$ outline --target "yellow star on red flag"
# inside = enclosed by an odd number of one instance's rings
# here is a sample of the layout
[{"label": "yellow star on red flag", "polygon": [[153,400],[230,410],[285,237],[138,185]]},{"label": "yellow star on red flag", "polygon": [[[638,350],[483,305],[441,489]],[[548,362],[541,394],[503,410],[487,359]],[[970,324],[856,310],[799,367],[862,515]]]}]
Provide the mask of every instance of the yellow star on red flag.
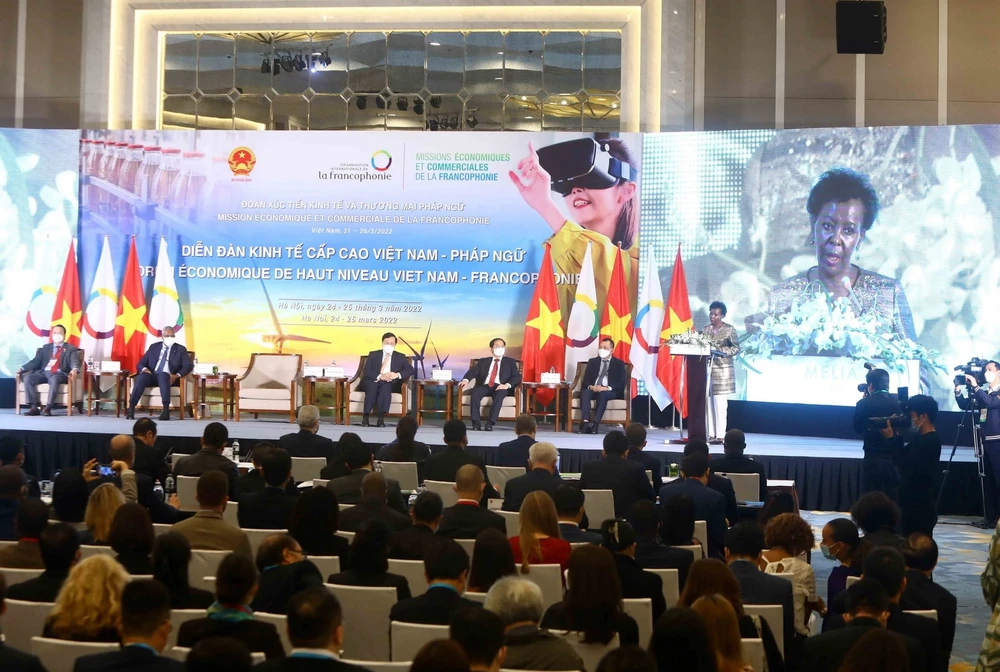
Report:
[{"label": "yellow star on red flag", "polygon": [[130,342],[132,336],[135,332],[144,328],[143,321],[143,317],[146,311],[145,305],[132,306],[128,298],[123,296],[121,300],[122,304],[121,314],[116,319],[116,325],[123,327],[125,344]]},{"label": "yellow star on red flag", "polygon": [[551,311],[546,303],[540,300],[539,303],[539,313],[537,317],[527,322],[526,326],[539,329],[539,348],[544,348],[550,337],[555,336],[561,339],[565,337],[561,323],[561,314],[558,308],[554,311]]}]

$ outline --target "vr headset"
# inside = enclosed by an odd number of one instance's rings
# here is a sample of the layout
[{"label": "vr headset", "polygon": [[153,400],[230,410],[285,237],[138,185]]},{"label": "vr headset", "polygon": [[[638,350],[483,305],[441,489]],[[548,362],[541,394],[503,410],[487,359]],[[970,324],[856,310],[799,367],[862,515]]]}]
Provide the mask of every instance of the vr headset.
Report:
[{"label": "vr headset", "polygon": [[634,172],[628,163],[614,158],[609,152],[609,144],[589,138],[580,138],[540,148],[537,152],[540,165],[551,177],[551,189],[566,197],[574,188],[593,189],[606,189],[616,185],[621,180],[634,181]]}]

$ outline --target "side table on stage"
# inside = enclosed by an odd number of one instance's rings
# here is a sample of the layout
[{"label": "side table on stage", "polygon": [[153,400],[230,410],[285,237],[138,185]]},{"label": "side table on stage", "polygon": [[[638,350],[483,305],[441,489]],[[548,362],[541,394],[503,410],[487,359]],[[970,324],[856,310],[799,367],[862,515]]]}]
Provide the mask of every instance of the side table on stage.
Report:
[{"label": "side table on stage", "polygon": [[[569,414],[568,411],[569,402],[567,398],[564,408],[563,403],[564,392],[568,395],[570,384],[566,382],[553,383],[527,382],[522,381],[520,384],[522,392],[521,407],[525,413],[538,417],[553,417],[556,432],[562,431],[562,426]],[[537,391],[543,389],[551,389],[555,391],[555,412],[536,412],[533,408]]]},{"label": "side table on stage", "polygon": [[[416,386],[416,418],[418,426],[422,425],[423,414],[445,414],[445,420],[450,420],[453,416],[453,404],[454,390],[458,381],[451,380],[415,379],[414,382]],[[445,409],[436,408],[430,409],[424,409],[425,387],[444,387],[446,399]]]},{"label": "side table on stage", "polygon": [[[688,407],[687,425],[688,437],[684,439],[684,418],[681,419],[682,427],[679,443],[685,443],[691,439],[707,440],[707,421],[709,384],[708,379],[710,368],[711,350],[707,346],[680,344],[669,345],[665,342],[661,344],[661,357],[663,348],[669,347],[671,356],[683,357],[681,384],[682,394],[686,391]],[[674,443],[679,441],[668,440],[667,443]]]},{"label": "side table on stage", "polygon": [[[101,372],[100,370],[88,369],[87,374],[90,378],[88,389],[86,393],[87,415],[91,416],[93,411],[99,415],[100,411],[100,404],[115,403],[116,418],[120,417],[122,406],[124,401],[123,397],[129,373],[123,371],[113,372]],[[101,387],[100,382],[103,377],[114,377],[114,397],[107,399],[101,397]]]},{"label": "side table on stage", "polygon": [[[222,405],[224,422],[235,415],[235,386],[236,374],[219,373],[217,374],[191,374],[195,389],[194,410],[194,417],[198,421],[207,415],[201,412],[204,410],[209,411],[212,404]],[[207,386],[209,382],[220,385],[222,393],[222,402],[209,402],[207,398]]]},{"label": "side table on stage", "polygon": [[[303,376],[303,393],[306,405],[312,405],[321,410],[334,410],[334,424],[344,424],[344,414],[346,410],[346,384],[349,378],[342,376],[335,377],[317,376]],[[332,384],[334,388],[334,403],[330,405],[316,405],[316,387],[317,383]]]}]

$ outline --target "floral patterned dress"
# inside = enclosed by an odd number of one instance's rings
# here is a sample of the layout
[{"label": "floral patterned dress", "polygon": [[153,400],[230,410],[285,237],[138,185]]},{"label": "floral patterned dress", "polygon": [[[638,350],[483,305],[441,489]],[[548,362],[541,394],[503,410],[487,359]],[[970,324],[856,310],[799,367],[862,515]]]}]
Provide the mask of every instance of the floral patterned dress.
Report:
[{"label": "floral patterned dress", "polygon": [[724,323],[717,333],[710,324],[701,333],[711,341],[713,350],[722,352],[726,356],[715,356],[712,361],[711,380],[711,395],[727,395],[735,393],[735,371],[733,357],[740,352],[739,338],[734,327]]}]

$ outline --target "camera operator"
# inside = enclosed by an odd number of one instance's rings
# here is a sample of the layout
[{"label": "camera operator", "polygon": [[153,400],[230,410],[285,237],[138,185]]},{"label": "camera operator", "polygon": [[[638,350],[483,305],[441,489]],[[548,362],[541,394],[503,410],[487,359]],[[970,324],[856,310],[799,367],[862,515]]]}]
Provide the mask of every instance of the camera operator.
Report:
[{"label": "camera operator", "polygon": [[894,501],[898,498],[899,472],[893,460],[903,444],[898,436],[884,437],[879,427],[872,424],[869,419],[901,415],[902,409],[896,395],[888,392],[890,381],[888,370],[880,369],[871,369],[866,376],[868,387],[863,398],[857,402],[853,422],[855,433],[864,436],[863,481],[862,494],[872,491],[881,491]]},{"label": "camera operator", "polygon": [[[937,521],[936,504],[940,479],[940,462],[942,446],[934,424],[938,410],[938,404],[931,396],[917,394],[905,403],[912,429],[917,431],[916,437],[902,448],[899,461],[901,476],[899,491],[899,502],[901,510],[901,532],[903,537],[908,537],[911,533],[918,532],[931,536]],[[886,438],[892,438],[896,433],[888,421],[880,433]]]},{"label": "camera operator", "polygon": [[[969,407],[970,401],[974,400],[977,408],[986,409],[986,418],[982,428],[985,460],[989,466],[984,470],[993,488],[987,488],[986,516],[989,522],[996,520],[998,514],[996,498],[1000,485],[1000,364],[992,359],[986,365],[984,375],[986,385],[982,386],[974,376],[966,374],[970,394],[968,398],[963,395],[963,386],[956,384],[955,391],[956,402],[961,409],[965,410]],[[973,421],[979,424],[980,418],[975,417]]]}]

